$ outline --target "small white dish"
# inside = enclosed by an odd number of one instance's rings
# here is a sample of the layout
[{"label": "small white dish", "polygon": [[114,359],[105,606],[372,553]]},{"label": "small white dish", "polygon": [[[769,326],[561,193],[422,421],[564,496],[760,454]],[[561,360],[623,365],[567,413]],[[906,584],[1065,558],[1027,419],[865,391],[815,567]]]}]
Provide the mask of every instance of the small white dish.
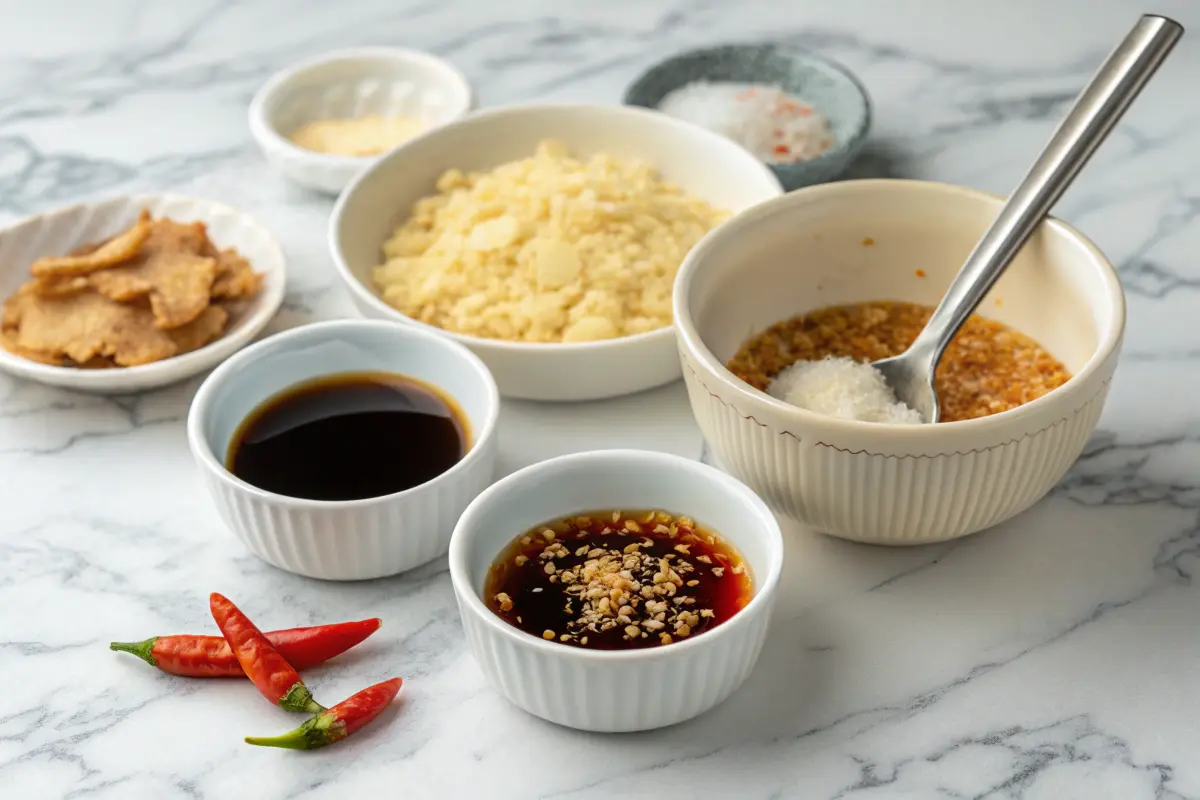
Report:
[{"label": "small white dish", "polygon": [[[259,557],[278,568],[309,577],[333,580],[360,580],[394,575],[424,563],[446,552],[455,522],[468,503],[492,481],[496,453],[496,427],[500,400],[492,377],[481,361],[461,345],[427,332],[386,322],[359,320],[337,320],[306,325],[274,335],[241,352],[212,373],[199,388],[189,411],[187,426],[189,445],[225,524]],[[471,447],[459,462],[436,478],[411,489],[379,497],[348,501],[322,501],[288,497],[259,489],[233,475],[224,464],[239,424],[264,402],[293,386],[320,377],[363,371],[389,372],[416,378],[440,388],[458,402],[470,429]]]},{"label": "small white dish", "polygon": [[285,257],[273,234],[248,214],[218,203],[175,194],[130,196],[71,206],[34,216],[0,230],[0,297],[6,298],[30,278],[29,265],[38,258],[65,254],[76,247],[115,235],[131,226],[144,208],[156,217],[168,217],[180,222],[203,221],[212,240],[219,248],[236,248],[264,278],[261,290],[229,325],[221,337],[200,349],[150,364],[106,369],[83,369],[50,365],[32,361],[0,348],[0,370],[21,378],[72,390],[102,394],[135,392],[167,386],[213,368],[252,340],[268,324],[282,304],[285,288]]},{"label": "small white dish", "polygon": [[469,112],[473,102],[472,89],[463,74],[449,62],[427,53],[392,47],[365,47],[330,52],[277,73],[264,84],[251,101],[248,118],[252,133],[267,159],[287,177],[302,186],[336,195],[377,157],[340,156],[314,152],[293,144],[288,136],[305,123],[322,119],[352,118],[368,115],[419,117],[430,129],[447,123]]},{"label": "small white dish", "polygon": [[[659,728],[688,720],[718,705],[738,688],[753,669],[765,639],[781,573],[784,553],[780,527],[765,504],[747,487],[725,473],[695,461],[662,453],[632,450],[605,450],[562,456],[529,466],[497,482],[473,501],[460,518],[451,540],[449,559],[451,577],[469,646],[483,673],[509,701],[540,718],[575,729],[602,732],[626,732]],[[754,595],[746,607],[719,626],[697,637],[654,648],[622,651],[594,651],[543,640],[515,628],[488,609],[481,597],[490,566],[512,540],[533,526],[573,514],[610,509],[658,509],[689,516],[719,534],[740,551],[753,577]]]},{"label": "small white dish", "polygon": [[679,273],[674,291],[675,321],[692,410],[705,437],[722,466],[751,486],[773,509],[837,537],[876,544],[905,545],[946,541],[991,527],[1029,508],[1055,485],[1079,455],[1099,419],[1120,352],[1125,322],[1125,300],[1117,273],[1101,252],[1081,232],[1054,218],[1042,223],[977,311],[1032,337],[1074,374],[1066,384],[1017,408],[982,418],[929,425],[893,425],[832,418],[790,405],[740,381],[725,366],[744,340],[777,322],[814,309],[871,300],[894,300],[934,306],[1002,205],[1002,199],[964,187],[912,180],[860,180],[803,188],[736,217],[692,250]]},{"label": "small white dish", "polygon": [[630,107],[531,105],[479,112],[419,137],[381,157],[341,195],[331,216],[330,241],[334,262],[357,307],[365,316],[393,320],[434,331],[467,345],[490,366],[503,396],[542,401],[592,400],[629,394],[678,380],[681,369],[671,327],[632,336],[585,343],[557,344],[507,342],[444,331],[411,319],[383,301],[372,286],[371,271],[383,261],[383,245],[419,198],[435,193],[436,180],[448,169],[487,170],[507,162],[532,156],[538,143],[548,138],[563,142],[573,156],[585,157],[601,152],[654,165],[665,179],[718,207],[739,211],[783,193],[779,181],[769,169],[741,147],[723,136],[654,111]]}]

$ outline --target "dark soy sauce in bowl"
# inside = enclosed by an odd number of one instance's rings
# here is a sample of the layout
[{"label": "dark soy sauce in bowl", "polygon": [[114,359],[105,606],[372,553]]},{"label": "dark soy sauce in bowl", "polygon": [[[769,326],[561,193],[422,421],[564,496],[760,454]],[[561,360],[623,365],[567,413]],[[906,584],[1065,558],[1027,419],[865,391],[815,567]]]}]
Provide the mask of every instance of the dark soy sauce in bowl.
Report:
[{"label": "dark soy sauce in bowl", "polygon": [[404,375],[382,372],[357,372],[340,374],[303,382],[287,389],[262,403],[237,427],[228,454],[226,466],[237,477],[259,489],[294,498],[327,501],[343,501],[379,497],[416,487],[441,475],[460,461],[470,447],[469,428],[456,402],[436,387]]}]

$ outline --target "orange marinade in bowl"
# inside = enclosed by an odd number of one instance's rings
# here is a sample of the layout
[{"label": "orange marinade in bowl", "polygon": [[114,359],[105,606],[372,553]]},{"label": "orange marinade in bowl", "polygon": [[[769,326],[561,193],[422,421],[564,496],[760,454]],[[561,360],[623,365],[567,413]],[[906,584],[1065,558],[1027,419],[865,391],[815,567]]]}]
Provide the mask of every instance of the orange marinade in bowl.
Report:
[{"label": "orange marinade in bowl", "polygon": [[[874,301],[824,308],[780,321],[742,343],[727,365],[731,372],[755,388],[766,392],[772,378],[794,363],[832,357],[844,357],[867,363],[898,355],[910,346],[933,313],[933,306],[895,301]],[[975,314],[970,317],[954,338],[939,363],[936,380],[942,422],[969,420],[1010,410],[1038,398],[1066,383],[1072,376],[1065,366],[1030,337],[1004,324]]]}]

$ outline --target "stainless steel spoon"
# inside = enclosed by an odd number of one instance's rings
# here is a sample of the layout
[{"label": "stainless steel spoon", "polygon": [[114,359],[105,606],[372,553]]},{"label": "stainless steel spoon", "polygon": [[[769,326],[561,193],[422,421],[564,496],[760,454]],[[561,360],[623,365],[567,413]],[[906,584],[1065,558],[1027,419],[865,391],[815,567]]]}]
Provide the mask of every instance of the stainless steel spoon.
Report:
[{"label": "stainless steel spoon", "polygon": [[899,400],[920,413],[925,422],[938,422],[939,408],[934,382],[935,369],[949,342],[988,292],[1036,228],[1171,51],[1185,29],[1177,23],[1161,16],[1144,15],[1101,67],[1081,94],[1021,183],[1007,200],[993,224],[974,248],[920,335],[902,355],[874,362]]}]

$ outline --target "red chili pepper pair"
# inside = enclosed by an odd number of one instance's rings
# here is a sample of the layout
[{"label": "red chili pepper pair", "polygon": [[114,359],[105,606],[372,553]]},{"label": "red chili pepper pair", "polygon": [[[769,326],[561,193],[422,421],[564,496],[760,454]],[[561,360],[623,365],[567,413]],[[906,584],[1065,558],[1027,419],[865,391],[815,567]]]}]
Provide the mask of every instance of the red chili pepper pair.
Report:
[{"label": "red chili pepper pair", "polygon": [[[164,672],[185,677],[244,677],[245,673],[223,636],[195,635],[158,636],[136,643],[113,642],[109,649],[132,653]],[[336,656],[362,642],[381,626],[381,620],[375,618],[359,621],[267,632],[265,636],[280,654],[298,670],[307,669]]]},{"label": "red chili pepper pair", "polygon": [[180,636],[158,637],[137,643],[111,643],[110,649],[133,653],[162,670],[173,674],[200,677],[221,677],[244,673],[265,697],[286,710],[312,713],[316,716],[292,732],[276,737],[247,737],[247,743],[296,749],[312,749],[338,742],[372,720],[393,701],[401,686],[402,680],[396,677],[362,691],[328,710],[315,701],[295,665],[311,666],[343,652],[366,638],[381,625],[378,619],[309,628],[300,628],[263,634],[231,601],[216,592],[210,596],[210,608],[224,639],[210,636]]}]

